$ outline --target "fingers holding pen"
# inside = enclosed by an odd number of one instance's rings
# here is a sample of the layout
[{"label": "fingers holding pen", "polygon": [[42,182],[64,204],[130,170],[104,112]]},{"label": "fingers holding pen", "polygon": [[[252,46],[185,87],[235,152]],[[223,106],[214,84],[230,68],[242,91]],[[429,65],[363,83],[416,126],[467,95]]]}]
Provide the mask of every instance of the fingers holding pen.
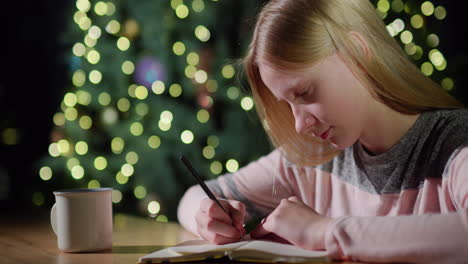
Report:
[{"label": "fingers holding pen", "polygon": [[209,199],[204,199],[201,203],[198,211],[196,215],[197,228],[199,233],[204,239],[217,244],[223,244],[237,241],[245,234],[238,227],[238,218],[243,217],[242,213],[238,213],[236,209],[230,205],[229,201],[221,200],[223,207],[227,209],[228,213],[219,207],[216,203]]}]

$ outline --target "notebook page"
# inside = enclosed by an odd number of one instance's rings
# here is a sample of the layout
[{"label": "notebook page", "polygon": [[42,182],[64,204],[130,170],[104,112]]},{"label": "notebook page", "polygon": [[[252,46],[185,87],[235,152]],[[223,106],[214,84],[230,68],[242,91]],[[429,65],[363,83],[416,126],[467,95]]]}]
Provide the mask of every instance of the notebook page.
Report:
[{"label": "notebook page", "polygon": [[197,253],[222,251],[222,252],[226,251],[230,251],[240,247],[250,242],[248,241],[240,241],[242,242],[238,242],[221,245],[209,244],[200,245],[184,246],[177,246],[169,248],[169,250],[175,254],[186,255]]},{"label": "notebook page", "polygon": [[251,241],[244,245],[239,247],[238,250],[244,250],[261,251],[276,255],[280,255],[294,257],[314,258],[319,257],[325,257],[329,254],[325,251],[314,251],[302,249],[291,245],[273,242],[267,241],[255,240],[257,241]]}]

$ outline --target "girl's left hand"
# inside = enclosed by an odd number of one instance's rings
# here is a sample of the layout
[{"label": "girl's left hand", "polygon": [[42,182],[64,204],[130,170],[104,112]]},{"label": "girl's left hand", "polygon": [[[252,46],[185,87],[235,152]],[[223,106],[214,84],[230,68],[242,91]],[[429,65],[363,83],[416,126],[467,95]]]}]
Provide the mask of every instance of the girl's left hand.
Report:
[{"label": "girl's left hand", "polygon": [[314,250],[325,250],[324,240],[326,231],[328,226],[331,222],[332,218],[325,217],[319,214],[314,210],[305,204],[296,197],[290,197],[290,198],[282,200],[277,208],[260,223],[250,234],[252,238],[261,239],[267,237],[275,236],[288,241],[294,245],[305,249]]}]

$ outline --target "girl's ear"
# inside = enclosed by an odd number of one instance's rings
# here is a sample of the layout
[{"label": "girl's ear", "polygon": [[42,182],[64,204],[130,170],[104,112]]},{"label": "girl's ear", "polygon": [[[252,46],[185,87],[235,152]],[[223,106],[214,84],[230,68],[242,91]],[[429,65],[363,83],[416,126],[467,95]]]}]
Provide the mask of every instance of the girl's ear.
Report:
[{"label": "girl's ear", "polygon": [[371,53],[367,42],[363,35],[358,32],[354,31],[352,31],[348,34],[350,34],[351,40],[358,44],[366,59],[369,60],[372,58],[372,54]]}]

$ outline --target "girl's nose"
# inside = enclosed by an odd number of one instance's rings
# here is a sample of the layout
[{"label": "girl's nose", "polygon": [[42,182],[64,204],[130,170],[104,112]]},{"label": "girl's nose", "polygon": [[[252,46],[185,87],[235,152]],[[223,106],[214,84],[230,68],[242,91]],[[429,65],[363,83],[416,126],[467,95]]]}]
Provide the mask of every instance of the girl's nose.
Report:
[{"label": "girl's nose", "polygon": [[305,134],[310,127],[314,125],[315,121],[314,117],[302,111],[297,107],[293,106],[291,106],[292,111],[295,119],[295,128],[297,133],[301,134]]}]

